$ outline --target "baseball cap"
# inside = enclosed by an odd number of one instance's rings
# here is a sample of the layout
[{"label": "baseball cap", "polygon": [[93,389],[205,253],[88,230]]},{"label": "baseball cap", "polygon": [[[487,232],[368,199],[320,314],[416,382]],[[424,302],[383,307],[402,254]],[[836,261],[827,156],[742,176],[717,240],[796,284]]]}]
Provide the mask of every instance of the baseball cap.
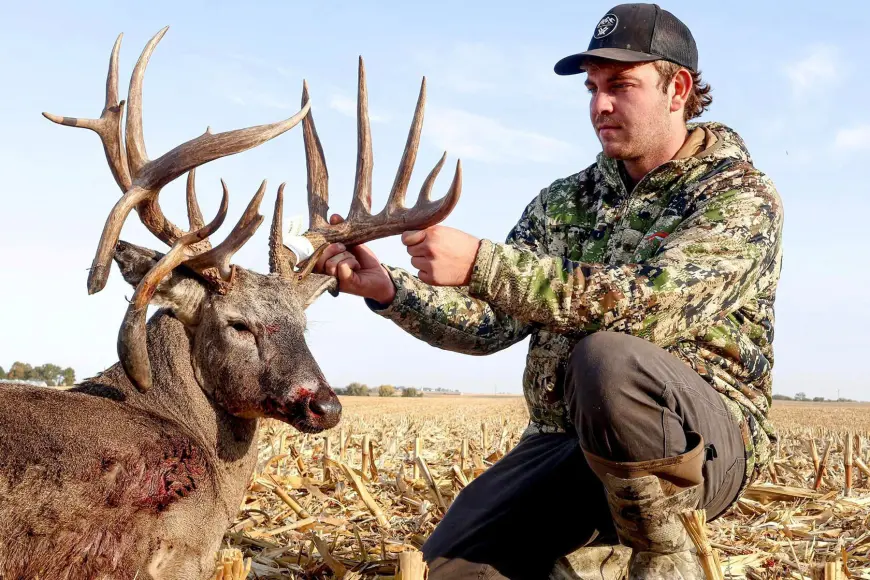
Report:
[{"label": "baseball cap", "polygon": [[671,13],[654,4],[633,3],[617,5],[601,18],[595,28],[587,50],[561,59],[553,68],[558,75],[571,75],[583,72],[585,63],[590,57],[622,62],[648,62],[658,60],[671,61],[696,73],[698,65],[698,55],[696,43],[688,27]]}]

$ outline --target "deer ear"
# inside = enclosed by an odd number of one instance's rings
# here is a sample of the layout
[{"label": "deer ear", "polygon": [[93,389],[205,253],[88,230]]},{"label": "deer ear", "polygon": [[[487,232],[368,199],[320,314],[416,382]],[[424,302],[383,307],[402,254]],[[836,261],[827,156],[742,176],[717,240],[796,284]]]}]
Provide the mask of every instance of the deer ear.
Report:
[{"label": "deer ear", "polygon": [[[176,269],[159,284],[152,300],[152,304],[166,307],[172,310],[178,319],[188,326],[196,326],[199,321],[200,307],[206,296],[206,288],[195,276],[186,274],[180,269]],[[122,241],[118,241],[113,258],[120,268],[124,280],[135,288],[150,269],[164,256],[159,252]]]},{"label": "deer ear", "polygon": [[322,294],[326,291],[330,291],[331,294],[335,295],[338,285],[336,277],[313,273],[310,273],[297,283],[296,287],[299,296],[302,300],[305,308],[309,306]]}]

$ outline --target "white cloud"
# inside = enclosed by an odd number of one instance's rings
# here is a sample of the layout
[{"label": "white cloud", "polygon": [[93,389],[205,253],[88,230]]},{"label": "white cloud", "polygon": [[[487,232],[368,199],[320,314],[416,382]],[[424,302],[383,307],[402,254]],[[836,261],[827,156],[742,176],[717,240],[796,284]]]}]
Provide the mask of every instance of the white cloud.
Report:
[{"label": "white cloud", "polygon": [[[329,105],[330,108],[348,117],[356,118],[357,112],[357,102],[355,99],[342,95],[333,95],[330,100]],[[387,119],[385,116],[373,114],[370,109],[369,114],[369,120],[372,122],[383,122]]]},{"label": "white cloud", "polygon": [[834,144],[836,149],[841,152],[848,152],[865,149],[870,150],[870,124],[858,126],[850,129],[840,129],[836,135]]},{"label": "white cloud", "polygon": [[529,161],[542,163],[563,161],[577,155],[576,147],[566,142],[535,133],[508,127],[498,120],[457,109],[433,107],[428,114],[430,121],[424,134],[426,138],[439,148],[446,150],[452,155],[462,158],[494,163],[506,163],[514,161]]},{"label": "white cloud", "polygon": [[801,96],[819,91],[840,80],[843,75],[842,59],[838,48],[834,46],[821,44],[810,47],[806,56],[800,60],[787,64],[784,70],[791,84],[793,93],[797,96]]}]

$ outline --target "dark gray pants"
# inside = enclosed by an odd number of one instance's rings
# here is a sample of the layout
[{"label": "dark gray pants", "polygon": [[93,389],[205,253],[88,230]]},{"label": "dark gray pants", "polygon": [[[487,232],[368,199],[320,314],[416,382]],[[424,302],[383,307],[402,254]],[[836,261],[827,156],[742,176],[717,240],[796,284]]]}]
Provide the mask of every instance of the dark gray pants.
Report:
[{"label": "dark gray pants", "polygon": [[582,449],[603,458],[621,462],[644,461],[676,456],[687,451],[686,431],[699,433],[708,447],[701,506],[712,520],[734,502],[745,473],[745,453],[740,429],[713,388],[684,363],[648,341],[623,334],[599,332],[583,340],[574,349],[566,377],[565,396],[576,433],[530,435],[461,492],[422,549],[430,568],[429,580],[501,578],[545,580],[557,559],[584,545],[596,532],[606,541],[617,543],[602,484],[587,464]]}]

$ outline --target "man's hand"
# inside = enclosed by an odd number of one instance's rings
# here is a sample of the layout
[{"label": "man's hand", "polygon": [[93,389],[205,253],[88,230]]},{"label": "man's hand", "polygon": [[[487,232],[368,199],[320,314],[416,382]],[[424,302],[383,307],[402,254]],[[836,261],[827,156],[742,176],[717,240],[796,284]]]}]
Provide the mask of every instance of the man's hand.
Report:
[{"label": "man's hand", "polygon": [[[320,257],[314,269],[315,272],[337,277],[339,284],[339,291],[371,299],[381,304],[390,304],[395,296],[395,287],[391,278],[374,253],[364,245],[353,246],[349,249],[339,243],[329,244]],[[336,224],[342,222],[343,218],[335,214],[330,217],[330,224]]]},{"label": "man's hand", "polygon": [[435,226],[422,230],[402,233],[402,241],[411,257],[411,264],[419,270],[418,278],[425,283],[437,286],[465,286],[469,284],[471,274],[481,240],[462,231],[443,226]]}]

